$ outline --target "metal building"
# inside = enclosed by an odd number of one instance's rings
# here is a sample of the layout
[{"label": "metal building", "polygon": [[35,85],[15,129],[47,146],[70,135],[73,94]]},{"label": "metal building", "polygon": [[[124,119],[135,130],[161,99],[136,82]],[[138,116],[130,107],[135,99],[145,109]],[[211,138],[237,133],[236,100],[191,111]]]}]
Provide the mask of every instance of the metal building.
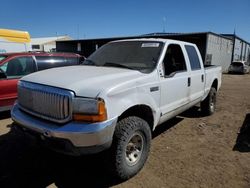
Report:
[{"label": "metal building", "polygon": [[43,51],[48,52],[55,51],[56,47],[56,41],[60,41],[59,40],[63,41],[68,40],[72,40],[72,38],[66,35],[64,36],[49,37],[33,38],[31,39],[32,51]]},{"label": "metal building", "polygon": [[207,40],[206,55],[205,64],[209,64],[218,65],[222,66],[222,71],[224,72],[228,72],[228,69],[231,63],[231,59],[233,51],[233,43],[230,39],[222,37],[219,35],[210,34],[207,36]]},{"label": "metal building", "polygon": [[56,41],[56,50],[60,52],[71,52],[78,53],[86,57],[93,53],[96,49],[110,41],[117,40],[125,39],[142,38],[162,38],[179,40],[188,42],[195,43],[199,49],[201,53],[202,58],[205,64],[221,65],[223,72],[227,72],[227,70],[231,62],[233,47],[233,40],[229,37],[210,32],[203,32],[201,33],[153,33],[144,35],[125,37],[106,38],[92,39],[73,40],[67,41]]},{"label": "metal building", "polygon": [[250,65],[250,43],[246,41],[234,34],[222,34],[225,36],[230,37],[233,41],[233,48],[232,61],[237,61],[242,60],[248,62]]}]

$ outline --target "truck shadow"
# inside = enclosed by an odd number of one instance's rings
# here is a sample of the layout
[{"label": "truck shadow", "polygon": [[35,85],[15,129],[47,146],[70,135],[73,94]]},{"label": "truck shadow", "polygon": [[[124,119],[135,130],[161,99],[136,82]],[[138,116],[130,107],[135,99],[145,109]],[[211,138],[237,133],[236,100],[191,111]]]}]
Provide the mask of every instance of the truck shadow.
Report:
[{"label": "truck shadow", "polygon": [[234,151],[245,152],[250,152],[250,113],[246,114],[244,121],[241,128],[240,128],[236,141],[236,143],[233,149]]},{"label": "truck shadow", "polygon": [[158,126],[157,126],[152,135],[153,139],[158,136],[162,134],[163,133],[176,125],[184,119],[185,118],[180,117],[177,117],[173,118],[169,120]]},{"label": "truck shadow", "polygon": [[79,157],[73,157],[59,154],[39,146],[34,138],[12,127],[11,131],[4,135],[0,136],[0,188],[19,187],[29,187],[44,188],[53,183],[58,187],[78,187],[82,186],[87,187],[107,187],[120,183],[113,178],[111,178],[111,174],[106,164],[102,155],[95,155]]},{"label": "truck shadow", "polygon": [[198,118],[205,117],[204,114],[203,115],[199,107],[197,106],[193,106],[193,107],[180,114],[179,116],[189,118]]},{"label": "truck shadow", "polygon": [[[93,155],[78,157],[73,157],[60,154],[41,147],[33,137],[24,133],[12,125],[11,131],[4,135],[0,136],[0,188],[19,187],[29,187],[44,188],[53,183],[58,187],[62,188],[73,187],[108,187],[122,183],[113,176],[106,160],[108,160],[106,151],[97,155]],[[155,138],[180,122],[184,118],[175,118],[157,127],[152,137]]]}]

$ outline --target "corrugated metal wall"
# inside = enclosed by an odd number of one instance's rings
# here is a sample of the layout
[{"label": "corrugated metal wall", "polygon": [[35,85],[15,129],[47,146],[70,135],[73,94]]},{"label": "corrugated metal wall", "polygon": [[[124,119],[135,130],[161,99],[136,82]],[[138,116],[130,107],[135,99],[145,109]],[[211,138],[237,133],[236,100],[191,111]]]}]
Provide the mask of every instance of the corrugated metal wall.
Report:
[{"label": "corrugated metal wall", "polygon": [[108,42],[114,40],[126,39],[131,38],[166,38],[185,41],[195,43],[198,47],[201,53],[204,63],[206,64],[221,65],[223,72],[227,72],[232,60],[241,60],[242,58],[250,63],[250,44],[245,41],[234,35],[219,35],[215,33],[207,32],[203,32],[205,33],[173,34],[147,35],[127,37],[112,38],[96,39],[78,40],[66,41],[57,41],[56,44],[57,51],[66,52],[73,52],[81,54],[87,57],[93,52],[95,51],[97,46],[99,47]]},{"label": "corrugated metal wall", "polygon": [[[207,44],[206,57],[206,63],[209,64],[211,63],[207,63],[207,62],[211,62],[212,65],[218,65],[222,66],[222,70],[223,72],[227,72],[229,67],[231,63],[231,56],[233,48],[233,41],[230,39],[225,38],[209,33],[207,37]],[[208,61],[207,59],[211,59],[211,61]]]},{"label": "corrugated metal wall", "polygon": [[250,62],[250,45],[247,43],[237,38],[235,38],[234,50],[233,57],[233,61],[237,61],[242,60],[249,62]]}]

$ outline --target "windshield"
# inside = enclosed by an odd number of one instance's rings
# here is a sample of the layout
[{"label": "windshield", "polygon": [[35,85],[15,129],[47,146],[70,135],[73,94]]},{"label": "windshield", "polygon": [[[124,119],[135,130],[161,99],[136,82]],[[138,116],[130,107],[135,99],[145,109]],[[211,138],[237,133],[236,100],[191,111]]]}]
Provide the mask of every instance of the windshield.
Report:
[{"label": "windshield", "polygon": [[4,55],[0,55],[0,61],[1,61],[6,58],[8,57]]},{"label": "windshield", "polygon": [[89,58],[85,60],[83,64],[85,65],[106,66],[131,69],[136,70],[144,73],[148,73],[152,72],[155,68],[162,50],[163,42],[147,41],[122,41],[120,42],[116,42],[107,44],[102,47],[92,54]]},{"label": "windshield", "polygon": [[243,63],[239,62],[233,62],[232,65],[238,67],[243,66]]}]

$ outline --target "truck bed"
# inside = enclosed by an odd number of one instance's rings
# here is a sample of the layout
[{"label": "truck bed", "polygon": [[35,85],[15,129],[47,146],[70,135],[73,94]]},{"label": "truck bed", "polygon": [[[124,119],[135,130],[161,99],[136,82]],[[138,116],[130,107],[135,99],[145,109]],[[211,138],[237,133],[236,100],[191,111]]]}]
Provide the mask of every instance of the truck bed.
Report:
[{"label": "truck bed", "polygon": [[221,66],[213,65],[204,65],[205,77],[205,95],[204,99],[206,97],[210,90],[214,80],[216,79],[217,81],[217,86],[216,91],[219,87],[220,89],[221,83],[221,74],[222,70]]}]

